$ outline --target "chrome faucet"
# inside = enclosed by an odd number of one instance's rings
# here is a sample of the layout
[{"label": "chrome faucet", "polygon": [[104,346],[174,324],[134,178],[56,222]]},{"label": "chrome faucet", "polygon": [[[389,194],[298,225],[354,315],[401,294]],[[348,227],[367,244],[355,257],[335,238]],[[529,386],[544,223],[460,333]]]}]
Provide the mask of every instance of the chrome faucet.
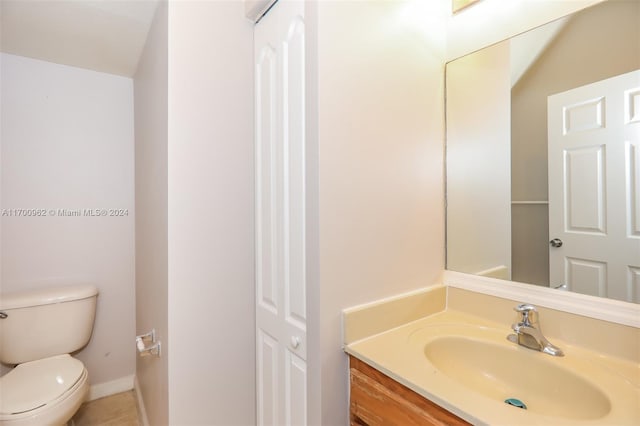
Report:
[{"label": "chrome faucet", "polygon": [[515,334],[509,335],[508,339],[522,346],[549,354],[553,356],[564,356],[563,351],[548,341],[542,333],[538,319],[538,313],[535,307],[529,304],[521,304],[513,309],[520,314],[520,321],[511,325],[511,327]]}]

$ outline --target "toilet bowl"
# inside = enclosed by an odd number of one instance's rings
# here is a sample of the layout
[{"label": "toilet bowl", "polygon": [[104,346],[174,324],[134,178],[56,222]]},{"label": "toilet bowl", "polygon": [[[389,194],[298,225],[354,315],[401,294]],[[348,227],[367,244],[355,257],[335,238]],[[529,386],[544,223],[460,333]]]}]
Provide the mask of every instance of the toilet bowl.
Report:
[{"label": "toilet bowl", "polygon": [[81,348],[89,341],[94,321],[97,290],[94,286],[65,286],[25,293],[3,294],[0,298],[0,346],[0,361],[6,364],[18,364],[0,379],[0,426],[30,426],[63,425],[74,415],[88,394],[89,386],[87,370],[81,361],[72,357],[69,353]]}]

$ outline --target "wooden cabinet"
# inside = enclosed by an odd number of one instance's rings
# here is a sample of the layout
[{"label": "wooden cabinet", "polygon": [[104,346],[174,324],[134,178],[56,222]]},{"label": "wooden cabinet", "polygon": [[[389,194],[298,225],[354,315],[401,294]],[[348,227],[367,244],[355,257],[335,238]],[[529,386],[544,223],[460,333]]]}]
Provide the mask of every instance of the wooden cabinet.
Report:
[{"label": "wooden cabinet", "polygon": [[415,425],[454,426],[470,424],[439,406],[354,357],[350,356],[350,422],[352,426],[357,425],[361,426],[396,425],[408,426]]}]

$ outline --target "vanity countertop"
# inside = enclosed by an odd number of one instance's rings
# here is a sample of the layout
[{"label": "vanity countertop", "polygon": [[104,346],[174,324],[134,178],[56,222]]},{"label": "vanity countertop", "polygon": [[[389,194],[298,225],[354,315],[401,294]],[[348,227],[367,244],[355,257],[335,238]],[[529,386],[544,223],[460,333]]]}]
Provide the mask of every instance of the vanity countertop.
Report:
[{"label": "vanity countertop", "polygon": [[[624,359],[603,355],[587,349],[556,340],[552,342],[564,351],[565,357],[556,357],[522,347],[506,339],[511,332],[509,325],[495,322],[459,311],[447,309],[345,345],[345,351],[428,399],[473,424],[508,425],[559,425],[635,425],[640,424],[640,364]],[[502,364],[507,364],[507,358],[514,360],[515,370],[507,370],[506,378],[494,377],[492,368],[502,370]],[[504,398],[520,398],[529,406],[524,410],[504,403]],[[533,390],[520,386],[527,381],[541,389]],[[482,370],[485,363],[495,365],[485,371],[474,371],[475,365]],[[483,348],[489,348],[488,354],[482,354]],[[433,352],[430,348],[436,348],[440,353]],[[458,352],[451,356],[446,351]],[[494,349],[499,356],[492,356]]]}]

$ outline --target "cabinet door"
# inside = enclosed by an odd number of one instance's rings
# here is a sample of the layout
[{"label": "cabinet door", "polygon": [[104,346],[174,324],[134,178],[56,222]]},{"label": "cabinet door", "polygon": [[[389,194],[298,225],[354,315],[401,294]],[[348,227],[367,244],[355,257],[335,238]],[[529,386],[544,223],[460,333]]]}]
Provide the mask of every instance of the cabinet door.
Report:
[{"label": "cabinet door", "polygon": [[352,426],[379,426],[392,425],[415,426],[469,426],[467,422],[451,413],[354,357],[350,356],[350,422]]},{"label": "cabinet door", "polygon": [[304,2],[280,0],[255,27],[254,51],[255,59],[255,115],[256,235],[256,306],[257,348],[257,419],[259,425],[305,425],[307,421],[307,367],[306,358],[307,338],[306,334],[307,312],[306,302],[305,165],[305,37]]}]

